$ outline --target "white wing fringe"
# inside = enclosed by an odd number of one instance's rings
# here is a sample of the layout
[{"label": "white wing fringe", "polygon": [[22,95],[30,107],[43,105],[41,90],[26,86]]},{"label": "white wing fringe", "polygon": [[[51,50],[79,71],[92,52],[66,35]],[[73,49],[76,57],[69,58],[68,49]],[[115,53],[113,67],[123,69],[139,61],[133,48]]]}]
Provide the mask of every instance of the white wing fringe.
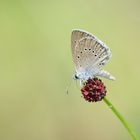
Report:
[{"label": "white wing fringe", "polygon": [[99,76],[106,78],[110,80],[115,80],[115,77],[114,77],[108,72],[104,70],[102,70],[98,73],[98,77]]}]

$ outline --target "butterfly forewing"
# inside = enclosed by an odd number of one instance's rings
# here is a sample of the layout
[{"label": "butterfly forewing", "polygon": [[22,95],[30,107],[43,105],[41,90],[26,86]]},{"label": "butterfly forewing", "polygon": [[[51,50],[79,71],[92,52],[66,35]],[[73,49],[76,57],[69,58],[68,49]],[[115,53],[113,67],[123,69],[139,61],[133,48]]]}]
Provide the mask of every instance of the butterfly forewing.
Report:
[{"label": "butterfly forewing", "polygon": [[[91,34],[82,30],[81,30],[76,29],[72,31],[71,39],[71,43],[72,55],[74,55],[75,49],[76,44],[78,43],[80,39],[87,37],[89,37],[96,38]],[[73,57],[74,59],[74,56]],[[74,62],[75,64],[75,61]]]}]

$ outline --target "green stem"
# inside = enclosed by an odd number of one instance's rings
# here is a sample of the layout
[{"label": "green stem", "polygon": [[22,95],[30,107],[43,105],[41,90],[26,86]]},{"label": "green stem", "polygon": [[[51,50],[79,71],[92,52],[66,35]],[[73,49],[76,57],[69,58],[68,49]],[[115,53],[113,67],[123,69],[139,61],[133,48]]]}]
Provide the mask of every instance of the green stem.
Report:
[{"label": "green stem", "polygon": [[118,111],[106,97],[105,96],[104,101],[110,108],[115,114],[124,126],[128,131],[131,136],[132,136],[133,140],[139,140],[138,136],[135,134],[126,121],[120,113],[119,111],[118,113]]}]

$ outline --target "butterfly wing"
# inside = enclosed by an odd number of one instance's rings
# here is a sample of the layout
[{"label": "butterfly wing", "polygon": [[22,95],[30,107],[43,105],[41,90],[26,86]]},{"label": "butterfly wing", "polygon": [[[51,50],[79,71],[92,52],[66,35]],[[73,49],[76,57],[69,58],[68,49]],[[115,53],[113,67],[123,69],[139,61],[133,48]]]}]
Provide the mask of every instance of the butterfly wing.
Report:
[{"label": "butterfly wing", "polygon": [[80,39],[87,37],[89,37],[93,38],[95,37],[91,34],[82,30],[76,29],[75,28],[72,32],[71,37],[71,47],[73,58],[74,64],[75,62],[75,58],[74,60],[75,56],[74,56],[76,44],[78,43]]},{"label": "butterfly wing", "polygon": [[73,30],[71,40],[71,46],[73,58],[74,64],[75,62],[76,72],[77,74],[80,79],[86,79],[90,77],[92,77],[98,75],[103,76],[107,78],[106,74],[104,74],[103,70],[102,72],[102,68],[109,59],[110,59],[111,55],[110,49],[102,42],[96,37],[89,33],[82,30]]}]

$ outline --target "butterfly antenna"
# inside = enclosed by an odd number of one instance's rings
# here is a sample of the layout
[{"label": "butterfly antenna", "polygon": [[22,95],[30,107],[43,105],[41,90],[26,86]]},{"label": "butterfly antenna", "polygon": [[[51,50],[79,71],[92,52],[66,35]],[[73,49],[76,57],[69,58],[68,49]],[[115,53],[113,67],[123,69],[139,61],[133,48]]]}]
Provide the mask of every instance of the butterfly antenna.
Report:
[{"label": "butterfly antenna", "polygon": [[77,81],[76,79],[76,87],[79,89],[78,79]]},{"label": "butterfly antenna", "polygon": [[[83,80],[79,80],[81,81],[77,80],[76,81],[76,86],[78,89],[79,91],[79,87],[80,89],[83,85]],[[80,82],[80,87],[79,85],[78,81],[79,82]]]},{"label": "butterfly antenna", "polygon": [[66,93],[68,94],[69,93],[69,89],[72,83],[73,79],[71,79],[68,84],[66,88]]}]

